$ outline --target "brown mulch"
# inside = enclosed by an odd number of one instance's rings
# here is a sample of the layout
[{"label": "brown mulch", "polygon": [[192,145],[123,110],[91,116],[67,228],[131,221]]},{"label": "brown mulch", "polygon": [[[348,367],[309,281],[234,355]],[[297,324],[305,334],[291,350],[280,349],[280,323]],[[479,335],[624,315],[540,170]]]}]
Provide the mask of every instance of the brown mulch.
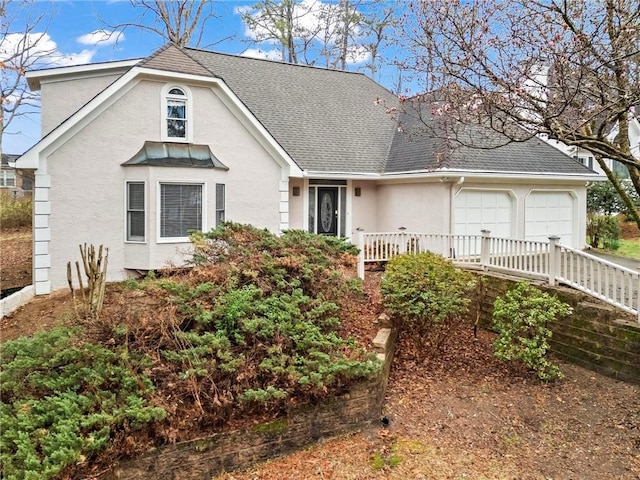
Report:
[{"label": "brown mulch", "polygon": [[617,216],[620,228],[620,238],[627,239],[635,239],[640,238],[640,230],[635,222],[626,221],[626,217],[621,214]]}]

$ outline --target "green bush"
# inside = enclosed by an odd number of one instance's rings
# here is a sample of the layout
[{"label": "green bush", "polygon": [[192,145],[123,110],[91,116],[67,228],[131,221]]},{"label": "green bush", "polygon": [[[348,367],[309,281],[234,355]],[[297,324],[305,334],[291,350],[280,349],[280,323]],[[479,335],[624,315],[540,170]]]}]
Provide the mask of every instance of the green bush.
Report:
[{"label": "green bush", "polygon": [[122,351],[108,349],[99,345],[79,342],[71,329],[55,329],[48,332],[7,342],[2,345],[0,380],[0,423],[2,427],[0,434],[0,455],[3,479],[46,479],[54,477],[67,467],[84,461],[108,446],[115,432],[124,429],[135,429],[165,417],[165,410],[147,404],[146,396],[153,389],[149,379],[132,367],[130,358],[124,363]]},{"label": "green bush", "polygon": [[550,321],[570,315],[572,311],[571,307],[554,296],[542,291],[526,282],[522,282],[506,293],[505,298],[497,298],[494,303],[493,327],[498,333],[498,337],[494,343],[494,351],[497,358],[504,360],[517,360],[536,372],[539,378],[545,381],[550,381],[562,377],[560,370],[545,357],[549,348],[548,340],[552,337],[552,332],[545,325]]},{"label": "green bush", "polygon": [[392,258],[387,265],[386,272],[381,284],[384,306],[391,313],[397,324],[404,331],[411,334],[412,338],[424,354],[429,353],[426,348],[430,343],[432,352],[441,348],[452,326],[468,313],[469,295],[476,283],[475,277],[470,273],[455,267],[452,262],[437,254],[427,252],[415,255],[399,255]]},{"label": "green bush", "polygon": [[618,241],[620,233],[620,227],[617,218],[611,216],[588,213],[587,218],[587,233],[589,244],[594,248],[598,248],[601,242],[605,248],[616,249],[620,246]]},{"label": "green bush", "polygon": [[[344,266],[355,265],[354,247],[343,240],[296,231],[289,231],[280,236],[253,227],[229,222],[210,232],[193,234],[195,266],[187,283],[181,278],[159,280],[158,284],[171,293],[171,301],[178,309],[180,328],[173,332],[173,340],[161,347],[162,356],[172,363],[182,379],[197,383],[194,393],[200,399],[217,396],[241,408],[250,408],[250,403],[275,405],[298,395],[324,395],[328,388],[345,386],[354,379],[370,377],[380,371],[380,363],[375,356],[355,347],[355,341],[339,336],[340,320],[338,316],[341,301],[361,297],[361,280],[350,278]],[[210,413],[215,414],[221,405],[212,402]]]},{"label": "green bush", "polygon": [[32,226],[32,211],[33,205],[31,198],[25,197],[19,198],[15,198],[11,192],[7,191],[0,191],[0,225],[4,228],[15,228]]}]

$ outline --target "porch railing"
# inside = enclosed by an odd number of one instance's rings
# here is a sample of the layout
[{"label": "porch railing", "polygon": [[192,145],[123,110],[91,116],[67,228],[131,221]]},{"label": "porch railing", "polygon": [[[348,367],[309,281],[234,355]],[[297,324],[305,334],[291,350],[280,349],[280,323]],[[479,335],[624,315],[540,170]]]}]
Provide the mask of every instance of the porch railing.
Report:
[{"label": "porch railing", "polygon": [[550,237],[549,242],[532,241],[492,237],[489,231],[483,230],[481,235],[460,235],[413,233],[404,231],[398,232],[374,233],[359,232],[358,245],[360,249],[358,275],[364,279],[365,264],[375,262],[382,263],[399,254],[430,251],[451,259],[458,267],[496,271],[526,278],[545,280],[551,285],[565,284],[635,315],[640,323],[640,272],[623,267],[589,254],[560,244],[558,237]]}]

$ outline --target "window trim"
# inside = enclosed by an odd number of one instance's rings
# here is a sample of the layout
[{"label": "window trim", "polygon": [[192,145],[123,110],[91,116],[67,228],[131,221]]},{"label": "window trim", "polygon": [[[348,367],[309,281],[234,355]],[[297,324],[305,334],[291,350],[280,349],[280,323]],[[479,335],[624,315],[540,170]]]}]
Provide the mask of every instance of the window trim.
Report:
[{"label": "window trim", "polygon": [[[2,169],[0,172],[0,188],[13,188],[17,187],[17,183],[18,177],[17,172],[13,169]],[[13,183],[12,185],[8,185],[7,182],[8,177],[12,177]]]},{"label": "window trim", "polygon": [[[125,204],[124,208],[125,212],[125,219],[124,217],[125,225],[124,232],[125,240],[124,238],[125,243],[140,244],[147,244],[147,215],[146,215],[148,207],[147,203],[147,188],[146,181],[142,180],[125,180]],[[142,240],[130,239],[129,230],[129,211],[140,211],[138,210],[129,210],[129,184],[143,184],[143,201],[144,203],[142,212],[143,212],[144,220],[143,224],[144,228],[144,232]]]},{"label": "window trim", "polygon": [[[217,228],[222,222],[226,221],[226,185],[222,183],[215,183],[215,227]],[[222,193],[222,205],[218,205],[218,189],[221,187]],[[221,211],[221,219],[218,217]]]},{"label": "window trim", "polygon": [[[165,84],[161,93],[161,112],[160,116],[161,126],[161,136],[163,141],[172,142],[189,143],[193,142],[193,107],[192,94],[190,89],[184,85],[174,84]],[[184,99],[185,103],[185,108],[186,112],[185,119],[185,137],[170,137],[168,133],[168,116],[167,114],[168,100]],[[169,92],[174,88],[179,89],[184,93],[184,97],[170,94]]]},{"label": "window trim", "polygon": [[204,232],[208,230],[207,225],[207,214],[206,210],[207,202],[207,185],[205,182],[189,181],[171,181],[161,180],[157,182],[156,195],[156,241],[158,244],[177,243],[189,243],[189,237],[161,237],[162,227],[162,185],[176,185],[197,186],[201,186],[201,217],[201,230]]}]

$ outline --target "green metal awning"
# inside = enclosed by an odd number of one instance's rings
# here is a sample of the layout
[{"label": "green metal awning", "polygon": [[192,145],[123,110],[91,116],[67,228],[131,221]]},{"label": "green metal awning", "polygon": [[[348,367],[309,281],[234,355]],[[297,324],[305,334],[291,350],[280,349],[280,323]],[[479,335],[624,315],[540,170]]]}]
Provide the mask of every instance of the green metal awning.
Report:
[{"label": "green metal awning", "polygon": [[147,166],[172,167],[216,168],[217,169],[228,170],[228,168],[214,156],[208,145],[201,145],[185,143],[160,142],[146,141],[143,146],[133,157],[122,164],[122,166],[136,166],[140,165]]}]

